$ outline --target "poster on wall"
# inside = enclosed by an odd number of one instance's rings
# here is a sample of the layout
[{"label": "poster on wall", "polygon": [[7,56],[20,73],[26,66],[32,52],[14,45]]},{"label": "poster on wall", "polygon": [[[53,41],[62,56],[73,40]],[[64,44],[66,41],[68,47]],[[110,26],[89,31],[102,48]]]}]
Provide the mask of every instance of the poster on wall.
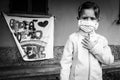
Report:
[{"label": "poster on wall", "polygon": [[12,33],[13,36],[17,46],[23,59],[23,60],[27,61],[31,61],[47,59],[53,58],[53,48],[54,32],[54,18],[53,16],[49,17],[27,17],[23,16],[25,17],[15,16],[11,16],[4,13],[3,14],[3,15],[7,23],[11,33]]}]

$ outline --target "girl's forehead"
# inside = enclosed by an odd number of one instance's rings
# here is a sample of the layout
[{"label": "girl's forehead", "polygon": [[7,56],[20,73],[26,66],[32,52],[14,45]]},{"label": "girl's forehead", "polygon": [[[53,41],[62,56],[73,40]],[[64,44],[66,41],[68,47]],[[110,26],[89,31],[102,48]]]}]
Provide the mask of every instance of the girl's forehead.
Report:
[{"label": "girl's forehead", "polygon": [[95,13],[93,9],[84,9],[82,17],[83,16],[95,17]]}]

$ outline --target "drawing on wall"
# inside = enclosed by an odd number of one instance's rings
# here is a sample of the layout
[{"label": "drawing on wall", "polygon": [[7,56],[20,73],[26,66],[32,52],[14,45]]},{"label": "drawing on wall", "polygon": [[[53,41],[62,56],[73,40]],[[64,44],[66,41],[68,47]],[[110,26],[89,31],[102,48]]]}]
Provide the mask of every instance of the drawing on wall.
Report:
[{"label": "drawing on wall", "polygon": [[7,14],[3,13],[4,16],[10,30],[13,36],[18,48],[23,59],[23,60],[27,61],[31,61],[47,59],[53,58],[53,45],[54,35],[53,37],[54,33],[54,18],[53,16],[45,18],[38,18],[34,17],[36,18],[31,17],[31,18],[26,17],[12,16],[8,16]]}]

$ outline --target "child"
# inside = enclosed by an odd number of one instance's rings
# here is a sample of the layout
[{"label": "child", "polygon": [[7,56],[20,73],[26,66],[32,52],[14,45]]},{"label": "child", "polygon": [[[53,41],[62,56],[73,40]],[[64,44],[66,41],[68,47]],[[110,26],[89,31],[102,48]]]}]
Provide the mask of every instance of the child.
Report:
[{"label": "child", "polygon": [[98,6],[93,2],[88,1],[84,3],[78,8],[78,23],[79,31],[75,32],[69,36],[69,38],[66,43],[63,54],[62,58],[60,62],[61,66],[61,71],[60,76],[61,80],[102,80],[102,69],[101,64],[105,64],[109,65],[114,62],[114,58],[111,52],[111,50],[109,46],[108,47],[108,42],[106,38],[96,33],[95,34],[95,30],[97,30],[99,23],[99,16],[100,10]]}]

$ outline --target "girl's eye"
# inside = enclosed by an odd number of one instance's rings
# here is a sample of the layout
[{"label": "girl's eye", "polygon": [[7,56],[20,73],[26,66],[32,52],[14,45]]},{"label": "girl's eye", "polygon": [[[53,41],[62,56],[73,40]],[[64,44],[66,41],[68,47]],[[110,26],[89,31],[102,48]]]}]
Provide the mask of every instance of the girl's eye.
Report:
[{"label": "girl's eye", "polygon": [[96,20],[96,18],[95,17],[91,17],[91,20]]},{"label": "girl's eye", "polygon": [[87,17],[82,17],[82,19],[87,20],[89,18]]},{"label": "girl's eye", "polygon": [[94,17],[83,17],[80,19],[86,20],[91,19],[92,20],[96,20],[96,18]]}]

